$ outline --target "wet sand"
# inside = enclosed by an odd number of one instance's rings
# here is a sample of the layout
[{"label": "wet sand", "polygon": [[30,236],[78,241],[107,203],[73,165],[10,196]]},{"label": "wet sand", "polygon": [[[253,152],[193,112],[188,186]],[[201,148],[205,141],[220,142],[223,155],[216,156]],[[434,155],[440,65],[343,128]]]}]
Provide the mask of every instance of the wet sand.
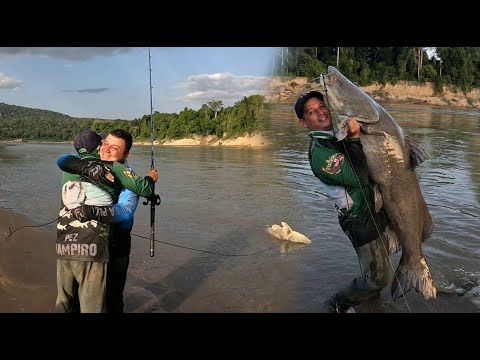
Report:
[{"label": "wet sand", "polygon": [[6,239],[10,232],[25,226],[37,225],[24,216],[5,209],[0,209],[0,313],[47,313],[54,312],[54,307],[56,295],[56,281],[55,230],[38,227],[25,227],[15,232],[10,238]]}]

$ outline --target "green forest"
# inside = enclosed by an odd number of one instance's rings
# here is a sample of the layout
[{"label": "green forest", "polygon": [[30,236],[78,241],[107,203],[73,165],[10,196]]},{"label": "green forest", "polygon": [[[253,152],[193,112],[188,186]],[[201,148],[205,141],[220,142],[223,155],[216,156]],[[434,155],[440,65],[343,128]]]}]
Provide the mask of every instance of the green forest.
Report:
[{"label": "green forest", "polygon": [[376,83],[385,84],[389,83],[394,84],[402,80],[434,83],[436,93],[441,96],[445,85],[465,93],[475,88],[480,88],[480,47],[436,47],[436,55],[429,59],[425,47],[287,47],[277,49],[273,67],[273,74],[279,76],[299,76],[306,77],[311,81],[319,77],[320,73],[326,73],[328,66],[335,66],[350,80],[359,86],[366,86]]},{"label": "green forest", "polygon": [[[179,113],[161,113],[157,112],[153,113],[154,129],[154,139],[159,141],[184,138],[193,134],[202,135],[215,135],[219,137],[232,138],[264,129],[265,125],[265,98],[261,95],[253,95],[244,98],[230,107],[225,107],[222,100],[214,100],[202,105],[199,110],[186,108]],[[129,120],[112,120],[85,118],[77,118],[51,111],[24,107],[0,103],[0,140],[11,140],[15,139],[58,142],[63,141],[73,141],[74,137],[83,129],[90,128],[98,132],[107,133],[116,128],[123,128],[131,133],[135,141],[150,141],[152,116],[149,114],[137,119]]]}]

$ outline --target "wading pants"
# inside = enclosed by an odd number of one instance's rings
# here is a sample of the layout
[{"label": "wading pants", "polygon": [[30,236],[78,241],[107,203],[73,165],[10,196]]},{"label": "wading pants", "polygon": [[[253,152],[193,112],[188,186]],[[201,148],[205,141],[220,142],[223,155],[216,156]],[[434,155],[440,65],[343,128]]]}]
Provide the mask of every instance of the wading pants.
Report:
[{"label": "wading pants", "polygon": [[355,279],[346,287],[341,290],[329,299],[324,305],[322,312],[344,312],[349,308],[360,304],[379,294],[383,288],[388,285],[390,277],[390,267],[389,258],[386,250],[382,243],[381,237],[375,240],[356,248],[361,270],[361,276]]}]

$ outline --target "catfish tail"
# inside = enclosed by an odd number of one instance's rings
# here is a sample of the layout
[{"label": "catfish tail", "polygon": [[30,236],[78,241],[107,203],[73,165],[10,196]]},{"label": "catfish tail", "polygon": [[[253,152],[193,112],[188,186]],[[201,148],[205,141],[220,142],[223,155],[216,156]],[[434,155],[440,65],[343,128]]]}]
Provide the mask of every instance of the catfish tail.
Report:
[{"label": "catfish tail", "polygon": [[437,291],[430,273],[428,266],[424,257],[422,256],[419,261],[420,267],[412,269],[407,267],[407,262],[403,253],[399,265],[395,273],[395,276],[391,288],[391,295],[394,300],[401,297],[413,288],[418,292],[421,293],[426,300],[431,299],[435,299]]}]

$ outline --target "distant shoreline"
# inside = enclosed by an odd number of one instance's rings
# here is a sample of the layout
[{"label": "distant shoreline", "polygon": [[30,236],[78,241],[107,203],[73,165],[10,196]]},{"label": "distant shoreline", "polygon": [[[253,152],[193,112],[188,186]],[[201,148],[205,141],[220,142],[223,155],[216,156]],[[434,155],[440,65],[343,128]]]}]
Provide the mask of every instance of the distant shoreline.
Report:
[{"label": "distant shoreline", "polygon": [[[192,146],[235,147],[262,148],[270,145],[269,141],[259,132],[234,138],[219,138],[213,135],[203,136],[194,134],[187,138],[172,140],[168,140],[160,142],[158,141],[154,141],[154,145],[159,146],[180,146],[185,147]],[[151,142],[134,142],[134,145],[151,145]]]},{"label": "distant shoreline", "polygon": [[[174,140],[158,141],[154,141],[153,146],[162,146],[195,147],[199,146],[220,147],[253,148],[263,148],[271,145],[269,141],[263,136],[261,132],[256,133],[234,138],[219,138],[213,135],[203,136],[194,134],[187,138]],[[60,141],[56,142],[50,141],[33,140],[21,141],[21,139],[16,139],[14,140],[0,140],[0,143],[9,143],[13,144],[24,143],[64,144],[73,144],[73,141]],[[151,143],[146,141],[134,141],[132,145],[139,146],[151,146]]]}]

